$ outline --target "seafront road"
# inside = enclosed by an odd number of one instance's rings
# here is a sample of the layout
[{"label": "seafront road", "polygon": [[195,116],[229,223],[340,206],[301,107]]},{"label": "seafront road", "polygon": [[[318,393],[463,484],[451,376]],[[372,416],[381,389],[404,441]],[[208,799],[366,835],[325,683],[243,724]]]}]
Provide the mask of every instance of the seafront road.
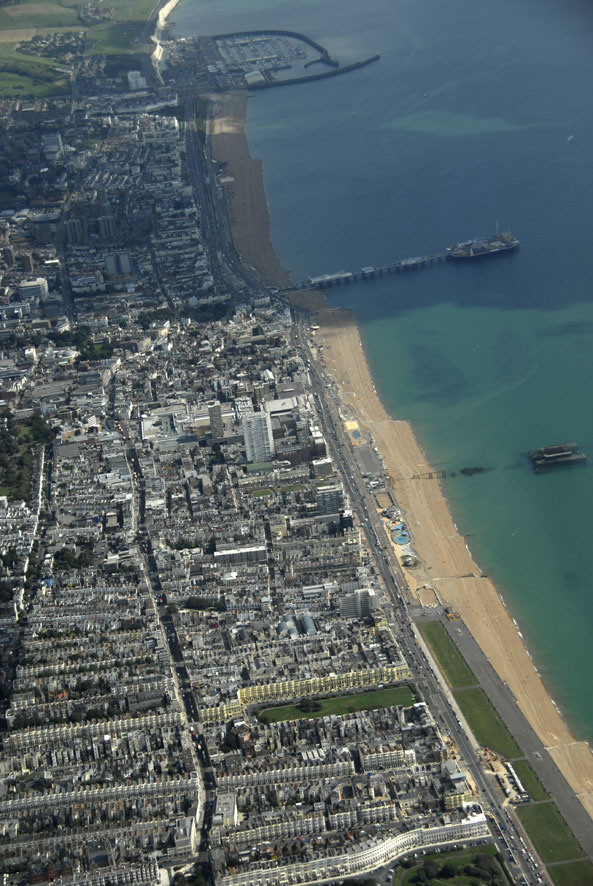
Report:
[{"label": "seafront road", "polygon": [[[444,623],[453,640],[473,671],[480,686],[484,690],[557,806],[587,855],[593,859],[593,834],[590,827],[590,817],[521,711],[511,691],[500,679],[461,619],[451,622],[444,619]],[[342,424],[332,382],[311,362],[310,369],[325,432],[334,458],[340,468],[348,493],[357,512],[386,590],[392,601],[395,610],[406,614],[402,620],[407,623],[410,613],[400,593],[406,586],[405,577],[392,551],[383,543],[383,529],[371,496],[353,460]],[[491,780],[485,776],[474,754],[472,745],[448,704],[442,688],[423,665],[414,638],[408,635],[409,628],[399,624],[400,618],[395,623],[397,639],[416,675],[427,702],[457,743],[487,806],[491,806],[498,820],[504,822],[502,803]],[[301,324],[297,322],[295,332],[301,346],[307,353],[306,336]],[[525,869],[523,858],[519,857],[520,868],[530,883],[532,871]],[[420,615],[413,621],[434,620],[435,614],[427,616]]]},{"label": "seafront road", "polygon": [[525,756],[548,792],[554,800],[564,818],[589,858],[593,858],[593,834],[590,817],[542,743],[519,708],[510,690],[500,679],[467,628],[461,620],[450,622],[445,619],[444,623],[452,639],[474,673],[479,684],[487,695],[505,724],[521,748]]}]

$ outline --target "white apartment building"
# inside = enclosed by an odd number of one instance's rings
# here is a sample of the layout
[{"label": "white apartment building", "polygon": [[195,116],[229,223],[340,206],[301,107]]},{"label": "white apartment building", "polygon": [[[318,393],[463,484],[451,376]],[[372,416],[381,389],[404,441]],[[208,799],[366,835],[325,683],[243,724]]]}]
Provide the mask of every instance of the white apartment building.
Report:
[{"label": "white apartment building", "polygon": [[242,429],[245,441],[247,460],[250,462],[262,462],[269,461],[275,452],[271,420],[269,415],[265,411],[244,416],[242,423]]}]

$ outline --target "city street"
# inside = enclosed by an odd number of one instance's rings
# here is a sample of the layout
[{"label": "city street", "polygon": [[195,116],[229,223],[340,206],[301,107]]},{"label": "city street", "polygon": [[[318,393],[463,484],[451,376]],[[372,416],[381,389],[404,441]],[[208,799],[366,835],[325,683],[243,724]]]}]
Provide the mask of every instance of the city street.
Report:
[{"label": "city street", "polygon": [[[492,777],[486,775],[476,755],[477,742],[462,720],[462,716],[443,680],[438,678],[420,648],[412,622],[411,609],[407,600],[405,577],[389,545],[383,541],[384,528],[371,493],[350,452],[350,447],[331,384],[311,359],[310,370],[317,403],[332,456],[338,465],[353,508],[357,513],[369,547],[393,608],[392,627],[403,654],[416,677],[418,687],[442,729],[452,737],[477,788],[479,801],[483,808],[493,816],[493,831],[507,853],[507,861],[515,876],[525,876],[527,883],[535,883],[534,872],[527,858],[513,854],[518,863],[512,862],[511,849],[504,835],[507,819],[503,795]],[[566,810],[574,823],[575,833],[586,833],[585,826],[586,813],[556,768],[533,732],[516,706],[510,694],[500,682],[460,620],[450,623],[443,619],[449,630],[460,631],[454,638],[480,683],[495,705],[512,732],[525,750],[533,764],[549,763],[555,770],[555,796],[561,795],[567,802]],[[301,347],[308,350],[303,321],[297,321],[295,332]],[[546,772],[546,778],[554,779],[554,772]],[[533,757],[534,752],[541,754],[539,759]],[[593,834],[589,838],[593,850]],[[461,647],[458,636],[464,641]],[[520,825],[513,815],[513,822]]]}]

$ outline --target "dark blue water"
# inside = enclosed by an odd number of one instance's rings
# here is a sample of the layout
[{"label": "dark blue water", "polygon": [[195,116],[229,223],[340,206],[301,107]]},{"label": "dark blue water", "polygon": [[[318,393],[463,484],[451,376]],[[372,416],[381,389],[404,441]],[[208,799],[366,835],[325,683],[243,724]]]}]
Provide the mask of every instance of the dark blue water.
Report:
[{"label": "dark blue water", "polygon": [[[356,72],[318,83],[258,92],[249,99],[248,134],[252,155],[262,158],[275,248],[295,281],[316,274],[437,252],[456,241],[509,226],[522,242],[514,254],[464,265],[447,264],[332,291],[331,301],[355,310],[378,390],[391,413],[411,421],[433,465],[453,472],[465,466],[485,466],[485,474],[448,479],[445,490],[461,532],[469,534],[474,556],[501,589],[558,704],[580,736],[593,737],[593,718],[588,689],[593,677],[589,641],[593,628],[593,412],[591,408],[593,299],[593,11],[588,3],[553,0],[391,0],[295,2],[240,0],[184,0],[175,13],[175,34],[214,33],[260,27],[290,28],[313,36],[344,64],[380,51],[381,61]],[[528,469],[524,452],[537,445],[576,440],[590,456],[590,466],[536,477]]]}]

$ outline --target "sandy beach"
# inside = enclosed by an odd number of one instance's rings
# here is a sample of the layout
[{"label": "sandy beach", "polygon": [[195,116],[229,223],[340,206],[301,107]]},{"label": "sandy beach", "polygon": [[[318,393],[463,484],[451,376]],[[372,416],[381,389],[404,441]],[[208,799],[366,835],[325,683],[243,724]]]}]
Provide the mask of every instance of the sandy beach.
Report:
[{"label": "sandy beach", "polygon": [[269,213],[264,190],[262,165],[260,160],[251,158],[245,131],[245,121],[247,97],[246,92],[234,92],[221,95],[210,96],[213,106],[213,113],[209,123],[209,133],[211,140],[213,158],[225,165],[225,174],[221,179],[224,189],[228,215],[235,247],[244,261],[256,268],[263,281],[270,286],[286,287],[291,284],[288,275],[279,262],[272,246],[270,235]]},{"label": "sandy beach", "polygon": [[420,584],[435,587],[442,601],[457,611],[503,681],[508,684],[523,712],[588,812],[593,818],[593,755],[586,742],[577,742],[555,707],[496,588],[489,578],[482,576],[468,549],[464,538],[459,535],[437,479],[413,479],[414,475],[432,472],[408,422],[394,420],[385,411],[375,391],[354,319],[350,311],[326,310],[315,314],[315,321],[321,328],[317,335],[319,343],[323,342],[326,370],[338,384],[340,400],[354,411],[362,428],[370,431],[382,456],[397,499],[413,536],[413,545],[422,562],[421,567],[407,573],[412,591]]},{"label": "sandy beach", "polygon": [[[408,422],[389,417],[375,391],[352,312],[328,309],[321,294],[311,295],[305,306],[317,311],[314,322],[321,327],[316,340],[324,345],[325,370],[337,383],[341,402],[352,409],[362,428],[371,432],[386,466],[398,504],[404,512],[413,537],[413,546],[423,565],[408,574],[411,592],[423,584],[435,588],[442,601],[457,611],[503,681],[508,684],[521,709],[587,811],[593,819],[593,755],[587,743],[576,741],[553,703],[493,582],[482,574],[455,525],[437,479],[412,479],[431,470]],[[260,161],[250,160],[244,129],[246,97],[242,92],[223,97],[216,96],[217,106],[211,129],[214,157],[226,165],[227,175],[233,179],[225,185],[233,235],[238,252],[270,285],[289,286],[288,274],[281,268],[270,241],[269,219]]]}]

